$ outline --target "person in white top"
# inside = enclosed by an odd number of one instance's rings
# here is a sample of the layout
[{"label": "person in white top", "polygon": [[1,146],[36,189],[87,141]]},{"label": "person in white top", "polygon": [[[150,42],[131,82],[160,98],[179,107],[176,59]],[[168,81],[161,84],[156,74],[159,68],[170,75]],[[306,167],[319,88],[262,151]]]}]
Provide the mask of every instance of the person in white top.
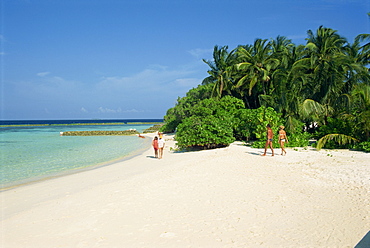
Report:
[{"label": "person in white top", "polygon": [[160,160],[163,156],[163,148],[164,150],[165,142],[163,136],[160,136],[158,140],[158,149],[159,155],[158,153],[159,157],[158,157]]}]

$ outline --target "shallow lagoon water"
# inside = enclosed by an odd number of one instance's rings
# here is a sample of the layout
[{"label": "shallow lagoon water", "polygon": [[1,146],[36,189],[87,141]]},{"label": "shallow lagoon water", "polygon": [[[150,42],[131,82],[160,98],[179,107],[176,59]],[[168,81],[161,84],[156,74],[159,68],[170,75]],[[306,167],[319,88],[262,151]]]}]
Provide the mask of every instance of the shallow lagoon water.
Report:
[{"label": "shallow lagoon water", "polygon": [[60,132],[71,131],[112,130],[126,130],[133,128],[141,132],[153,124],[136,124],[130,125],[126,124],[124,125],[104,125],[62,126],[46,126],[0,127],[0,182],[1,188],[5,188],[16,185],[74,171],[80,169],[85,169],[106,164],[132,156],[140,150],[148,147],[150,143],[147,139],[141,139],[136,136],[60,136]]}]

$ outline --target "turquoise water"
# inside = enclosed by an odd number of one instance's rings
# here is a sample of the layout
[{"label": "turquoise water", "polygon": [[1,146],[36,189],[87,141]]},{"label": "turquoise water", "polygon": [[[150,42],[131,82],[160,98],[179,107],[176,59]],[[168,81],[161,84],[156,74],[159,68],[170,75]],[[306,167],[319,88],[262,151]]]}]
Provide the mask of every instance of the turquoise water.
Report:
[{"label": "turquoise water", "polygon": [[71,172],[80,169],[89,168],[106,164],[113,161],[124,159],[151,145],[148,139],[141,139],[136,136],[60,136],[60,132],[67,131],[113,130],[127,130],[131,128],[137,129],[139,132],[151,126],[151,124],[140,124],[136,125],[115,125],[71,126],[14,127],[0,127],[0,187],[4,188],[23,183],[38,180],[63,173]]}]

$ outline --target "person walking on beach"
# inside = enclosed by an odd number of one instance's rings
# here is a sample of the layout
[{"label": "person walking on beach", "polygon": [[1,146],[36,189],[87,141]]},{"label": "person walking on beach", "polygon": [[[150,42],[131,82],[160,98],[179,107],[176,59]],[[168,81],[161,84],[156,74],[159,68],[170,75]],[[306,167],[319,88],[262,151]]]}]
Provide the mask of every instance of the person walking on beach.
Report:
[{"label": "person walking on beach", "polygon": [[156,158],[158,158],[158,148],[159,150],[158,145],[158,138],[159,137],[155,136],[152,142],[152,145],[154,149],[155,157]]},{"label": "person walking on beach", "polygon": [[288,143],[288,139],[286,133],[284,129],[285,127],[283,126],[278,127],[280,128],[279,133],[279,140],[278,140],[282,151],[281,155],[284,155],[284,152],[286,156],[285,143],[285,142]]},{"label": "person walking on beach", "polygon": [[163,136],[160,136],[158,142],[159,160],[160,159],[162,159],[163,155],[163,151],[165,144],[165,142]]},{"label": "person walking on beach", "polygon": [[272,152],[272,156],[274,156],[273,143],[272,145],[273,139],[273,132],[271,128],[270,124],[267,124],[266,129],[267,127],[267,140],[265,146],[264,154],[262,154],[262,156],[266,156],[267,148],[269,146]]},{"label": "person walking on beach", "polygon": [[163,137],[163,133],[159,131],[158,130],[158,134],[159,138],[162,138]]}]

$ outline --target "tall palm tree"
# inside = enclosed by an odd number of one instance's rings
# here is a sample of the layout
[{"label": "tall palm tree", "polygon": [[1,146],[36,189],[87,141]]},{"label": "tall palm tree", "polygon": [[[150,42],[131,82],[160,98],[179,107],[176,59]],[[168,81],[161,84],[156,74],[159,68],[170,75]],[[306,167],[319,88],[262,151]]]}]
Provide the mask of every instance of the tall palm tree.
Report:
[{"label": "tall palm tree", "polygon": [[209,61],[203,60],[211,69],[207,71],[210,76],[209,76],[203,80],[202,84],[207,84],[214,83],[213,91],[212,95],[220,98],[226,93],[230,92],[232,85],[232,77],[231,77],[233,62],[235,58],[233,52],[229,53],[228,50],[228,46],[219,47],[215,45],[213,53],[213,61]]},{"label": "tall palm tree", "polygon": [[367,85],[362,83],[355,86],[354,90],[353,90],[351,95],[353,100],[353,104],[352,107],[354,110],[355,114],[357,117],[357,123],[365,134],[364,140],[369,140],[370,136],[370,85]]},{"label": "tall palm tree", "polygon": [[[365,66],[370,64],[370,34],[361,34],[357,36],[356,37],[354,43],[358,48],[358,62]],[[368,42],[362,45],[361,42],[363,42],[366,41]]]},{"label": "tall palm tree", "polygon": [[315,35],[311,30],[308,31],[308,35],[306,49],[310,59],[310,68],[312,71],[313,80],[311,83],[311,87],[313,91],[312,99],[323,104],[331,104],[339,95],[343,94],[342,90],[345,85],[343,84],[344,76],[343,65],[349,62],[343,52],[344,45],[347,43],[346,39],[337,34],[337,31],[320,26]]},{"label": "tall palm tree", "polygon": [[350,62],[347,64],[345,64],[345,69],[347,70],[346,77],[346,88],[347,86],[346,92],[350,92],[356,84],[361,83],[369,83],[370,81],[369,69],[367,67],[370,63],[370,42],[367,43],[362,46],[361,42],[366,41],[370,41],[370,35],[370,34],[362,34],[357,36],[352,44],[347,44],[344,48],[344,52],[349,60]]},{"label": "tall palm tree", "polygon": [[275,40],[270,41],[272,52],[272,56],[280,61],[279,66],[273,71],[272,76],[272,82],[274,82],[275,89],[272,93],[272,95],[275,100],[274,107],[277,111],[282,113],[284,118],[293,117],[293,116],[297,117],[298,113],[298,107],[301,85],[300,87],[302,81],[299,74],[295,74],[293,70],[292,70],[294,63],[302,57],[303,46],[296,46],[287,38],[282,36],[278,36]]},{"label": "tall palm tree", "polygon": [[[338,31],[320,26],[315,33],[311,30],[308,31],[307,43],[304,52],[304,56],[299,60],[295,62],[292,70],[299,74],[304,74],[304,84],[301,93],[303,100],[309,99],[321,104],[328,110],[333,109],[340,96],[349,92],[351,87],[347,87],[346,75],[351,61],[344,52],[344,48],[347,43],[346,39],[337,34]],[[326,115],[324,117],[324,123],[327,123],[327,119],[331,111],[326,111]]]},{"label": "tall palm tree", "polygon": [[259,95],[269,95],[273,89],[272,87],[271,75],[274,69],[279,65],[280,61],[277,59],[271,56],[271,44],[265,39],[256,39],[253,46],[239,46],[236,51],[236,53],[238,56],[238,62],[236,65],[237,70],[243,75],[239,78],[235,87],[244,89],[248,90],[248,95],[251,96],[254,92],[254,108],[259,107],[257,102]]}]

